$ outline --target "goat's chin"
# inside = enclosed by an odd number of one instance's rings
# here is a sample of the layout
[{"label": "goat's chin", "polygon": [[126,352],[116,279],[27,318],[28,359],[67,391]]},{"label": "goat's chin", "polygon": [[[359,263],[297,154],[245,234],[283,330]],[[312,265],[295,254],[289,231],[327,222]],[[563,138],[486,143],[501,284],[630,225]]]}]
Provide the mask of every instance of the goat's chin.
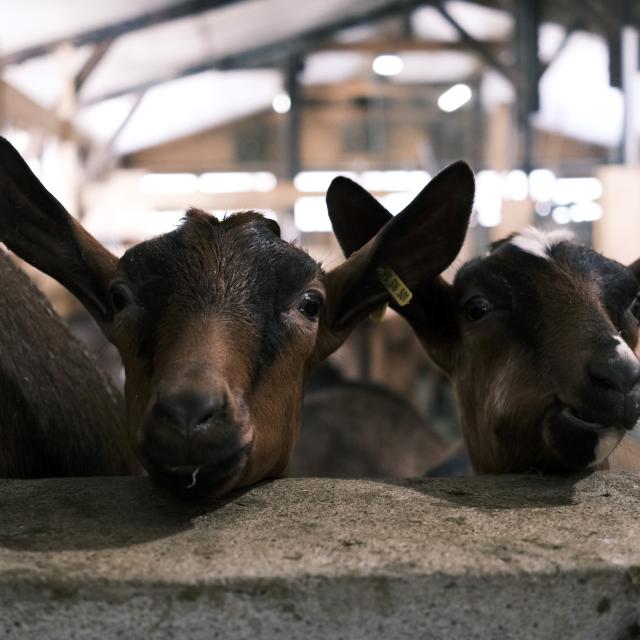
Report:
[{"label": "goat's chin", "polygon": [[601,465],[619,444],[626,432],[624,427],[616,425],[607,425],[589,421],[577,414],[569,407],[560,405],[547,415],[543,425],[543,439],[551,454],[552,461],[549,470],[558,472],[581,471]]},{"label": "goat's chin", "polygon": [[164,464],[159,464],[151,460],[145,460],[145,466],[154,483],[179,495],[198,499],[205,498],[220,498],[238,486],[245,470],[251,453],[252,446],[250,442],[224,460],[218,461],[214,465],[200,464],[186,464],[173,466]]}]

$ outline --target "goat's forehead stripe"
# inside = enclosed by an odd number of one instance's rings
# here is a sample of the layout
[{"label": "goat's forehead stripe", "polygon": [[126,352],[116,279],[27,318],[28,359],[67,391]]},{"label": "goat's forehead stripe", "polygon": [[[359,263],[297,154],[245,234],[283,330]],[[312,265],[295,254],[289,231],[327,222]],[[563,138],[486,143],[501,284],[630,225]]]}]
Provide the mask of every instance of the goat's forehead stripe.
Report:
[{"label": "goat's forehead stripe", "polygon": [[546,232],[540,230],[532,227],[528,227],[519,233],[515,234],[509,241],[510,244],[529,254],[539,257],[546,260],[550,260],[550,252],[554,245],[567,241],[573,241],[574,237],[572,233],[562,230],[557,230]]}]

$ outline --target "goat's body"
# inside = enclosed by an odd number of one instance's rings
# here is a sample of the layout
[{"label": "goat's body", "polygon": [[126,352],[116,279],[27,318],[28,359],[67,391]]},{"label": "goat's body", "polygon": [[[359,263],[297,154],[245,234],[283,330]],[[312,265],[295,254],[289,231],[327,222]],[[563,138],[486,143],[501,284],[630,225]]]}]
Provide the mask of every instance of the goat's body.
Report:
[{"label": "goat's body", "polygon": [[137,469],[137,464],[128,446],[124,424],[124,407],[120,395],[97,367],[82,345],[74,338],[43,296],[24,273],[0,250],[0,477],[24,478],[83,475],[113,475],[130,473]]},{"label": "goat's body", "polygon": [[290,476],[368,477],[413,477],[423,475],[427,470],[441,462],[444,457],[445,449],[438,437],[433,433],[424,419],[402,398],[386,388],[374,384],[339,382],[328,386],[308,391],[303,406],[302,431],[289,468]]},{"label": "goat's body", "polygon": [[[408,320],[432,360],[452,379],[457,395],[461,425],[475,472],[481,473],[567,472],[602,466],[635,468],[639,465],[638,446],[629,433],[640,421],[640,363],[637,356],[640,331],[640,259],[628,267],[574,243],[566,232],[526,229],[492,245],[487,255],[467,262],[458,270],[452,285],[437,275],[460,247],[460,225],[468,223],[475,189],[470,171],[454,166],[438,175],[410,205],[429,213],[423,217],[436,223],[410,233],[416,244],[404,254],[415,260],[387,260],[397,280],[413,292],[410,301],[398,297],[396,287],[388,287],[393,307]],[[361,187],[340,177],[331,184],[327,198],[329,214],[344,255],[354,255],[383,235],[408,209],[394,218]],[[420,252],[434,237],[443,251],[438,268],[428,274],[429,254]]]},{"label": "goat's body", "polygon": [[[221,220],[199,210],[190,210],[176,230],[129,248],[119,259],[92,237],[42,185],[18,152],[0,136],[0,240],[19,257],[55,279],[78,298],[119,352],[124,365],[128,431],[141,461],[153,479],[182,493],[216,496],[282,473],[287,467],[300,426],[304,384],[313,368],[342,344],[354,327],[388,299],[387,291],[377,277],[377,268],[386,265],[401,272],[404,284],[410,288],[447,268],[461,247],[472,204],[473,175],[461,162],[441,174],[374,242],[328,273],[304,251],[281,239],[278,224],[253,211],[238,212]],[[459,192],[464,215],[453,220],[442,207],[433,215],[421,215],[454,186]],[[349,208],[371,204],[371,195],[352,200],[338,188],[326,197]],[[444,218],[451,234],[440,234],[440,217]],[[378,208],[375,221],[388,216]]]}]

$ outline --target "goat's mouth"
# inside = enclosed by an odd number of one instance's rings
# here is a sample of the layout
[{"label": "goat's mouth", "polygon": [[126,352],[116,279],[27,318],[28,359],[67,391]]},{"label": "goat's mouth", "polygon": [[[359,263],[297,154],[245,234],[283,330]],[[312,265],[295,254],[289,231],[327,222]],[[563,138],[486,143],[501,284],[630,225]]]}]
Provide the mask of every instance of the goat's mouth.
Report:
[{"label": "goat's mouth", "polygon": [[574,408],[558,401],[551,407],[546,416],[543,429],[544,441],[551,450],[556,461],[552,468],[562,471],[574,471],[586,469],[604,461],[616,447],[627,431],[624,425],[596,420]]},{"label": "goat's mouth", "polygon": [[556,398],[554,403],[550,408],[551,413],[557,412],[569,424],[582,429],[593,429],[601,432],[611,430],[623,432],[632,430],[640,421],[640,403],[636,402],[633,396],[620,394],[616,402],[610,403],[593,408],[579,409]]},{"label": "goat's mouth", "polygon": [[190,462],[176,465],[147,458],[146,463],[146,468],[153,480],[157,483],[181,494],[191,494],[195,496],[205,496],[220,497],[234,487],[245,469],[252,449],[252,442],[241,447],[230,455],[214,462]]},{"label": "goat's mouth", "polygon": [[579,411],[568,405],[560,405],[559,410],[560,417],[569,424],[582,429],[587,429],[600,430],[609,428],[601,422],[590,420]]}]

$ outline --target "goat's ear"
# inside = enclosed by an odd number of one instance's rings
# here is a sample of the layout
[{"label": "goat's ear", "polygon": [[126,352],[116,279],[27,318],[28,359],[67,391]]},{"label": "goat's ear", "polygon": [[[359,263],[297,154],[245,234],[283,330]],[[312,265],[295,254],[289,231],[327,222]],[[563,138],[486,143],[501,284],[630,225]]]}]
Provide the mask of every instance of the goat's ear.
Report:
[{"label": "goat's ear", "polygon": [[[435,177],[402,212],[393,218],[370,196],[354,183],[340,178],[340,197],[328,196],[331,217],[339,240],[345,252],[355,251],[343,265],[327,274],[326,282],[328,303],[326,307],[326,327],[344,339],[353,326],[382,304],[390,301],[401,313],[414,305],[414,299],[407,300],[407,295],[428,283],[437,281],[439,274],[452,263],[463,244],[472,209],[474,193],[474,176],[467,164],[459,162],[450,166]],[[401,282],[394,296],[389,293],[394,279]]]},{"label": "goat's ear", "polygon": [[327,192],[326,199],[328,211],[334,232],[344,254],[347,258],[363,246],[372,238],[392,219],[392,215],[372,196],[363,188],[352,180],[342,176],[334,179]]},{"label": "goat's ear", "polygon": [[117,259],[86,231],[44,187],[23,159],[7,140],[0,136],[0,241],[18,256],[38,269],[53,277],[78,298],[103,328],[110,318],[108,302],[108,285],[116,270]]}]

